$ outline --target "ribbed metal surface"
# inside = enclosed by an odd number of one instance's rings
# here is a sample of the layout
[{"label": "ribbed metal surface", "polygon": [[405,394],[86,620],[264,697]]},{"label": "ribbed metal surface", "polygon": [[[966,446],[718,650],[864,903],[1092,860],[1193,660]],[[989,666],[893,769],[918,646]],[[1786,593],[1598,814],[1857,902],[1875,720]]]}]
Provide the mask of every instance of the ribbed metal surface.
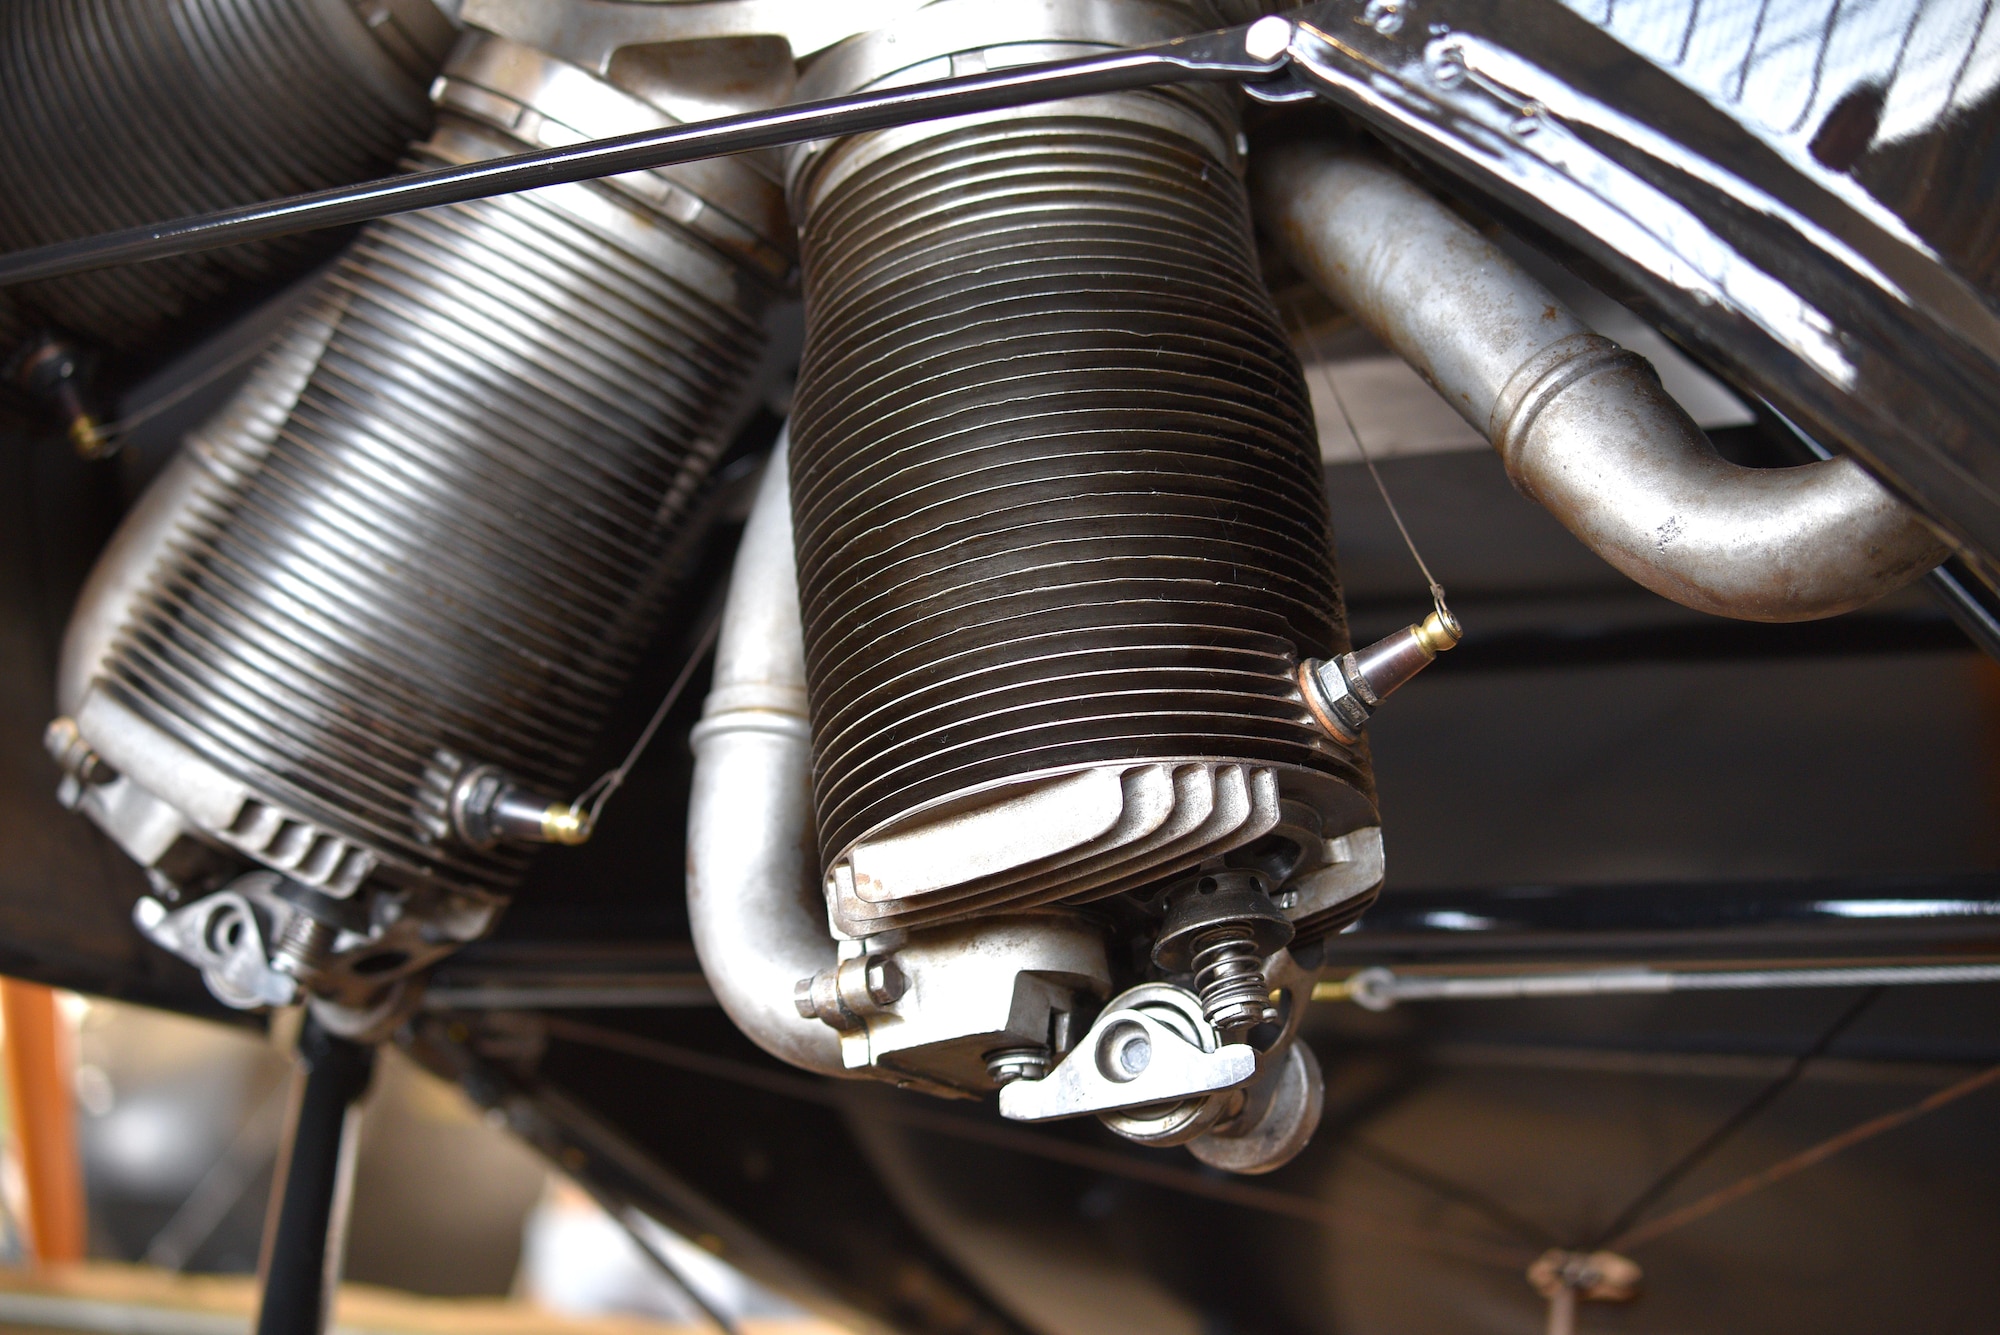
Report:
[{"label": "ribbed metal surface", "polygon": [[[0,17],[0,248],[16,249],[369,178],[385,173],[430,120],[425,88],[434,69],[403,68],[345,0],[6,0]],[[121,350],[142,346],[172,323],[244,288],[293,276],[329,254],[339,235],[314,234],[75,276],[23,288],[16,294],[27,314]]]},{"label": "ribbed metal surface", "polygon": [[[435,841],[424,804],[441,753],[500,765],[555,793],[567,790],[654,625],[670,573],[670,549],[735,413],[761,348],[757,286],[723,255],[591,184],[396,217],[371,225],[329,279],[336,329],[275,446],[191,524],[116,647],[107,676],[114,697],[268,799],[378,853],[391,875],[415,872],[498,889],[511,884],[522,859]],[[466,126],[440,126],[452,157],[506,151],[513,142]],[[443,158],[424,150],[411,166],[434,166]]]},{"label": "ribbed metal surface", "polygon": [[825,862],[915,810],[1036,775],[1107,764],[1204,758],[1271,766],[1317,796],[1368,789],[1364,771],[1321,739],[1290,689],[1294,659],[1347,647],[1317,453],[1301,373],[1258,278],[1241,185],[1229,169],[1172,130],[1107,114],[1003,118],[945,132],[867,163],[817,198],[803,228],[809,335],[792,420],[794,509],[813,716],[817,810]]}]

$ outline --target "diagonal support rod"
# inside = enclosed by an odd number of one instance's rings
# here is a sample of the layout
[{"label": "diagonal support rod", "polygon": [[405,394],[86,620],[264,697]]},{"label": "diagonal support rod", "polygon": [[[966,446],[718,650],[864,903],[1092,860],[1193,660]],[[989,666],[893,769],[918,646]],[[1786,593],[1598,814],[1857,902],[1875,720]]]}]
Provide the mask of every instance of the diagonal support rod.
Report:
[{"label": "diagonal support rod", "polygon": [[514,192],[1026,104],[1161,85],[1272,79],[1286,70],[1290,23],[1268,17],[1250,25],[1080,59],[1032,65],[807,103],[408,174],[38,247],[0,257],[0,287],[325,228]]}]

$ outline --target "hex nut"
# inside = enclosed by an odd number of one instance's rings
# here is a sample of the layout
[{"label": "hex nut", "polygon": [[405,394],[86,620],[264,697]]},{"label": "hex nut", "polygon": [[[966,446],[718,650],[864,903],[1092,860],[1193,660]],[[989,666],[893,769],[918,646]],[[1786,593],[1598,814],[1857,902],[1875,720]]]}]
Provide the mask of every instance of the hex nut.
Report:
[{"label": "hex nut", "polygon": [[879,1005],[889,1005],[900,999],[908,991],[908,978],[893,956],[870,956],[868,961],[865,982],[869,997]]}]

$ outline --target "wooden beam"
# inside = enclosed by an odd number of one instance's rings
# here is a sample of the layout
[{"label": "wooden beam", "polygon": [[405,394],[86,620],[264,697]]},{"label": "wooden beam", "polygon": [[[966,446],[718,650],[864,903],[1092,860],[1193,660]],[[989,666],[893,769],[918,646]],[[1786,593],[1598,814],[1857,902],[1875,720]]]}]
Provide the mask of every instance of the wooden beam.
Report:
[{"label": "wooden beam", "polygon": [[9,978],[0,978],[0,1018],[4,1018],[4,1058],[13,1147],[18,1156],[26,1189],[28,1241],[38,1268],[82,1261],[85,1255],[87,1223],[84,1187],[77,1141],[70,1043],[51,988]]}]

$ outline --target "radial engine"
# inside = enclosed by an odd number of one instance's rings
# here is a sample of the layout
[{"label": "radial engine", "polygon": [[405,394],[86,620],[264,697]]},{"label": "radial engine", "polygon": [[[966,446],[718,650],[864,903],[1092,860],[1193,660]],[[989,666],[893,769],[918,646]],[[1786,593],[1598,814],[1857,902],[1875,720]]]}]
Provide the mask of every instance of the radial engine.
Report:
[{"label": "radial engine", "polygon": [[[997,1103],[1025,1123],[1093,1116],[1121,1136],[1237,1172],[1270,1171],[1301,1149],[1321,1117],[1321,1073],[1299,1034],[1322,943],[1368,909],[1386,873],[1365,725],[1375,708],[1461,635],[1446,607],[1373,646],[1349,644],[1312,404],[1253,237],[1241,89],[1185,82],[993,110],[396,214],[367,224],[332,261],[232,401],[190,438],[106,551],[71,624],[50,740],[63,796],[148,872],[136,924],[237,1008],[308,1004],[332,1032],[379,1040],[417,1005],[426,969],[491,928],[541,845],[588,840],[597,810],[570,797],[678,590],[723,456],[800,346],[787,424],[756,488],[723,603],[686,815],[686,894],[694,945],[717,1002],[762,1049],[805,1070]],[[14,247],[372,176],[464,164],[804,102],[1143,46],[1258,18],[1240,0],[886,0],[865,4],[178,0],[179,22],[125,26],[83,105],[64,111],[62,10],[112,1],[19,0],[0,21],[50,87],[8,82],[9,153],[42,193],[0,206],[0,241]],[[1754,477],[1719,460],[1642,362],[1587,330],[1507,257],[1381,156],[1310,140],[1259,161],[1259,215],[1292,264],[1421,371],[1500,450],[1517,483],[1633,578],[1704,610],[1776,620],[1839,612],[1912,578],[1944,555],[1934,535],[1849,460]],[[54,327],[114,350],[321,261],[327,251],[288,242],[8,289],[0,335]],[[117,119],[221,149],[231,171],[161,146],[80,182],[28,157],[68,133],[106,134]],[[200,70],[216,125],[149,117],[146,98]]]}]

